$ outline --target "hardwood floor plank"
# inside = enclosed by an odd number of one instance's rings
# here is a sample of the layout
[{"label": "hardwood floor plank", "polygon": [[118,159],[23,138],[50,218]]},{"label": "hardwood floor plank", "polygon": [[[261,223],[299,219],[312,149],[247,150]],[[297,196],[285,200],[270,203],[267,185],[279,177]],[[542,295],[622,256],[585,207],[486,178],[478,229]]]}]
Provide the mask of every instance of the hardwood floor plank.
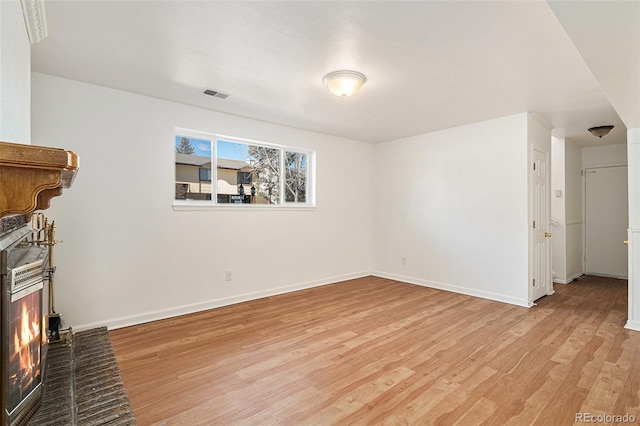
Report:
[{"label": "hardwood floor plank", "polygon": [[529,309],[374,277],[367,277],[111,331],[112,344],[139,425],[273,425],[384,424],[388,425],[521,424],[560,425],[574,423],[576,413],[631,414],[640,420],[640,333],[623,329],[626,318],[626,281],[585,276],[573,284],[555,286],[556,293]]},{"label": "hardwood floor plank", "polygon": [[344,342],[354,338],[357,334],[350,331],[346,331],[336,335],[334,335],[321,340],[314,340],[313,343],[303,346],[298,349],[283,350],[278,354],[262,362],[253,364],[242,369],[236,371],[237,375],[244,379],[246,379],[270,372],[279,367],[286,366],[304,357],[307,357],[322,350],[339,343],[345,344]]},{"label": "hardwood floor plank", "polygon": [[563,364],[557,364],[548,371],[546,375],[540,375],[542,383],[536,382],[537,387],[524,402],[523,408],[519,412],[515,410],[511,410],[505,420],[504,425],[517,426],[525,424],[533,424],[543,412],[546,406],[562,382],[570,367]]},{"label": "hardwood floor plank", "polygon": [[596,332],[596,327],[588,324],[579,324],[574,331],[565,342],[553,356],[551,359],[557,362],[567,364],[571,364],[573,360],[580,351]]},{"label": "hardwood floor plank", "polygon": [[489,419],[496,410],[498,406],[492,401],[484,398],[480,398],[465,415],[453,424],[454,426],[463,425],[478,425],[482,424]]},{"label": "hardwood floor plank", "polygon": [[343,418],[369,403],[378,396],[390,390],[400,382],[416,373],[402,365],[390,371],[388,371],[374,378],[369,379],[359,387],[343,395],[333,403],[303,420],[312,424],[323,424],[331,423],[332,419]]},{"label": "hardwood floor plank", "polygon": [[[634,357],[631,363],[631,367],[620,396],[617,401],[613,412],[617,413],[632,412],[630,413],[640,412],[640,342],[636,342],[636,346],[634,350]],[[637,415],[636,417],[640,422],[640,418]]]},{"label": "hardwood floor plank", "polygon": [[485,366],[475,371],[468,378],[458,381],[461,378],[454,373],[455,379],[450,382],[459,385],[455,393],[446,395],[439,402],[420,417],[414,424],[424,424],[431,423],[434,418],[433,423],[439,425],[449,425],[454,423],[464,416],[483,398],[486,393],[484,389],[494,386],[502,376],[499,372]]}]

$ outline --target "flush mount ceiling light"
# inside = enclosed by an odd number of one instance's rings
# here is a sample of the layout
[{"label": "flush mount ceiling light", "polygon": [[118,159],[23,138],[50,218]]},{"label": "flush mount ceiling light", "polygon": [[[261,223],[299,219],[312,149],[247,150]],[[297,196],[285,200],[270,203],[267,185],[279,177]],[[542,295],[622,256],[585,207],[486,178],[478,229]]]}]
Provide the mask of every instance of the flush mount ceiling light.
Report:
[{"label": "flush mount ceiling light", "polygon": [[335,71],[328,74],[323,78],[323,82],[329,91],[333,94],[340,97],[346,97],[355,94],[366,81],[365,75],[356,71],[346,70],[341,70],[339,71]]},{"label": "flush mount ceiling light", "polygon": [[597,137],[601,138],[609,133],[614,127],[613,125],[607,125],[603,126],[599,126],[590,128],[587,130],[593,135]]}]

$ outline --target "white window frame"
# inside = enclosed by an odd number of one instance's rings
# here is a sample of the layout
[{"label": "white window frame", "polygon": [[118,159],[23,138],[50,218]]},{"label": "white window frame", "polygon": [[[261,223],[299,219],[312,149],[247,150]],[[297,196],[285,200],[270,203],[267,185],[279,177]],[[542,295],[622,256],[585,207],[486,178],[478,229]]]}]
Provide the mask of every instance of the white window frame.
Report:
[{"label": "white window frame", "polygon": [[[211,175],[212,189],[211,200],[176,200],[174,194],[172,205],[173,211],[231,210],[293,210],[312,211],[316,209],[316,177],[315,170],[316,164],[315,151],[303,148],[265,142],[231,136],[210,133],[179,128],[175,128],[172,141],[173,152],[175,152],[175,136],[182,136],[211,141]],[[245,204],[217,203],[217,144],[219,140],[240,144],[261,146],[280,150],[280,194],[278,204]],[[286,202],[284,162],[285,152],[301,153],[307,156],[307,166],[305,196],[306,202]],[[175,187],[175,175],[172,183]],[[175,174],[175,160],[173,166]]]}]

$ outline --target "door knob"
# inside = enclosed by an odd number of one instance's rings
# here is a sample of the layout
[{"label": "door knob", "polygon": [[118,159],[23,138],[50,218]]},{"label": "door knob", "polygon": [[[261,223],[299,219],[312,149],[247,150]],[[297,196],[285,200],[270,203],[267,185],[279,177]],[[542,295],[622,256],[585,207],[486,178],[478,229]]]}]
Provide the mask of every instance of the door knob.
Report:
[{"label": "door knob", "polygon": [[547,238],[551,237],[552,235],[551,233],[547,232],[545,232],[544,236]]},{"label": "door knob", "polygon": [[628,245],[628,240],[625,240],[623,241],[624,245]]}]

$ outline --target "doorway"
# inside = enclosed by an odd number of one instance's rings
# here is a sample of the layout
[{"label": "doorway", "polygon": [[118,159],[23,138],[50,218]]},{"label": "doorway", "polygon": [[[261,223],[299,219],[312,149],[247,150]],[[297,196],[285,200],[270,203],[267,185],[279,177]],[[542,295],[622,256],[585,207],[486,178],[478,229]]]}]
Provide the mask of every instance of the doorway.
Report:
[{"label": "doorway", "polygon": [[550,223],[550,213],[549,192],[550,176],[548,168],[548,153],[533,148],[533,162],[531,170],[532,191],[531,196],[532,203],[530,237],[531,250],[530,259],[531,279],[529,297],[531,302],[553,293],[552,282],[550,239],[551,235],[549,227]]},{"label": "doorway", "polygon": [[608,277],[627,279],[628,275],[628,257],[627,248],[622,242],[627,239],[628,217],[628,179],[627,166],[612,166],[589,168],[585,169],[584,251],[584,270],[586,274]]}]

